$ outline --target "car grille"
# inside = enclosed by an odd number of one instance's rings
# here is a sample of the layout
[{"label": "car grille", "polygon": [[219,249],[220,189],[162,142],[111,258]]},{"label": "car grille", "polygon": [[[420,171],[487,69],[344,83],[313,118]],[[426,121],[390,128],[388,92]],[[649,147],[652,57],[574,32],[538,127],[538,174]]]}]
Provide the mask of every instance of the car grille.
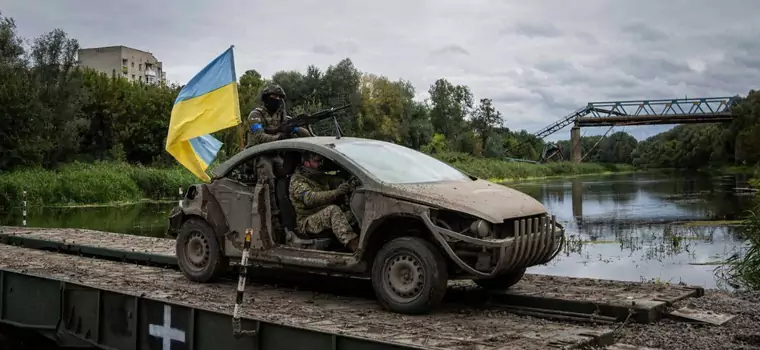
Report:
[{"label": "car grille", "polygon": [[556,226],[554,217],[547,214],[541,214],[505,220],[502,224],[498,225],[496,232],[498,238],[512,238],[513,242],[506,251],[507,257],[507,266],[513,269],[532,266],[545,263],[551,259],[559,248],[561,230]]},{"label": "car grille", "polygon": [[[551,222],[551,218],[552,217],[545,213],[544,214],[540,214],[528,216],[509,219],[504,220],[502,224],[495,225],[494,229],[496,238],[500,239],[512,237],[515,237],[517,230],[524,230],[520,233],[523,234],[538,233],[543,222],[545,226],[546,224]],[[552,230],[550,226],[548,230]]]}]

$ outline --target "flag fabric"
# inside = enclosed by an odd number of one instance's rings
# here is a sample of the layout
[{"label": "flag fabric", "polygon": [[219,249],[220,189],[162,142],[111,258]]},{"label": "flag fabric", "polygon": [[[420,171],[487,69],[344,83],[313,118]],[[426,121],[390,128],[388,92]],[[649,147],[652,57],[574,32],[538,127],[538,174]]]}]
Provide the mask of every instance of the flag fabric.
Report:
[{"label": "flag fabric", "polygon": [[233,45],[227,50],[219,55],[198,73],[183,87],[175,101],[172,109],[166,144],[166,149],[176,160],[199,178],[207,181],[211,179],[205,172],[215,159],[223,143],[209,134],[241,123],[237,82],[234,62]]}]

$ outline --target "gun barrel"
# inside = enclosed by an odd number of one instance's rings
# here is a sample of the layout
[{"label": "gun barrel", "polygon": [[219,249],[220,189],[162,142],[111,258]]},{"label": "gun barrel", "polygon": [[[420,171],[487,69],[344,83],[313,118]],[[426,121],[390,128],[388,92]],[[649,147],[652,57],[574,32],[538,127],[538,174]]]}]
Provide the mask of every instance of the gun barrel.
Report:
[{"label": "gun barrel", "polygon": [[301,127],[318,122],[331,116],[336,112],[347,108],[351,106],[351,104],[347,104],[339,107],[332,107],[328,109],[323,110],[310,115],[300,116],[292,119],[287,122],[288,126]]}]

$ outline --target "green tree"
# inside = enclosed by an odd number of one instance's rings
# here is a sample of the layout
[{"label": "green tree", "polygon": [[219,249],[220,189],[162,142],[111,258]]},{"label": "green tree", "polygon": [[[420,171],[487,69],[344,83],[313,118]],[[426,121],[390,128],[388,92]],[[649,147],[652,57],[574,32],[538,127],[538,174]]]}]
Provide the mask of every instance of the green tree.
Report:
[{"label": "green tree", "polygon": [[485,150],[487,147],[488,140],[492,133],[494,128],[503,124],[503,118],[500,112],[493,107],[492,100],[488,98],[483,98],[473,115],[471,124],[479,136],[482,149]]}]

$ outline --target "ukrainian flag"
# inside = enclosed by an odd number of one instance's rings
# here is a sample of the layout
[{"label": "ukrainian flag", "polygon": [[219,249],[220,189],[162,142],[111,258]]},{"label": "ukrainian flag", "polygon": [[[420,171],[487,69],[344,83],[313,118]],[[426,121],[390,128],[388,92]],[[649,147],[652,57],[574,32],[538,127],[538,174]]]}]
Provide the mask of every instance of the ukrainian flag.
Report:
[{"label": "ukrainian flag", "polygon": [[223,143],[209,134],[214,132],[240,124],[241,118],[239,106],[237,81],[235,70],[233,51],[234,46],[231,47],[212,61],[188,82],[179,93],[172,110],[166,144],[166,149],[176,160],[199,178],[209,182],[210,178],[205,171],[214,160]]}]

